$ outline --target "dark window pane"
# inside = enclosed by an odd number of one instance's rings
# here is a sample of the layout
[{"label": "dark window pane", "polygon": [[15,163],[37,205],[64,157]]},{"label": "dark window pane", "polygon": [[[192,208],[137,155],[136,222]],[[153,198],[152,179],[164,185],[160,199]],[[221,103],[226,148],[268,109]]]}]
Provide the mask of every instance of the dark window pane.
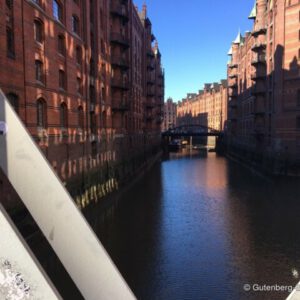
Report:
[{"label": "dark window pane", "polygon": [[60,35],[58,37],[58,51],[61,55],[65,55],[66,50],[65,47],[65,40],[64,36]]},{"label": "dark window pane", "polygon": [[7,53],[9,57],[14,57],[15,55],[14,37],[14,33],[12,29],[13,28],[7,27],[6,30],[7,47]]},{"label": "dark window pane", "polygon": [[60,3],[58,1],[54,0],[53,1],[53,15],[56,20],[61,21],[62,21],[62,7]]},{"label": "dark window pane", "polygon": [[12,105],[16,112],[18,112],[19,104],[19,99],[17,95],[12,93],[8,93],[10,94],[7,94],[7,97],[11,105]]},{"label": "dark window pane", "polygon": [[63,103],[62,105],[61,103],[60,110],[60,124],[62,128],[67,128],[67,107],[65,103]]},{"label": "dark window pane", "polygon": [[34,20],[34,37],[37,42],[42,43],[43,39],[43,26],[41,22],[36,20],[35,22]]},{"label": "dark window pane", "polygon": [[43,64],[42,62],[37,60],[36,62],[35,60],[35,74],[36,80],[43,83],[44,82],[43,69]]}]

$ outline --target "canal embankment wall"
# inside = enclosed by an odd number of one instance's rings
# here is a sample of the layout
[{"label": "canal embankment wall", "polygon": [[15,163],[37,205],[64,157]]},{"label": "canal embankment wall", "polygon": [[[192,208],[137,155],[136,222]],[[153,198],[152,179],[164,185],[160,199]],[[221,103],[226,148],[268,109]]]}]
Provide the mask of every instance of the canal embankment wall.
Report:
[{"label": "canal embankment wall", "polygon": [[285,176],[300,177],[300,161],[293,159],[287,155],[284,155],[284,153],[273,153],[271,152],[265,153],[261,151],[256,151],[241,147],[233,145],[227,144],[226,147],[223,147],[223,153],[226,157],[239,163],[266,176],[272,176],[276,177]]}]

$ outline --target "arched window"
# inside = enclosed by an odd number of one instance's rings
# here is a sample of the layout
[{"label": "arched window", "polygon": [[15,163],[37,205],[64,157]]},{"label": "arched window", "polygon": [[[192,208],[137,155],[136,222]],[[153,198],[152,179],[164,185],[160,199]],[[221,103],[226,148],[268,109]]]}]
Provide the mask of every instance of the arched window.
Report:
[{"label": "arched window", "polygon": [[43,29],[43,23],[39,20],[35,20],[34,23],[34,37],[36,42],[41,43],[43,42],[43,38],[44,34]]},{"label": "arched window", "polygon": [[83,108],[84,107],[80,106],[78,108],[78,128],[82,130],[83,130],[84,126],[84,115]]},{"label": "arched window", "polygon": [[77,46],[76,49],[76,63],[80,65],[82,64],[82,50],[80,46]]},{"label": "arched window", "polygon": [[19,110],[19,98],[16,94],[12,93],[8,93],[10,94],[7,94],[7,98],[12,106],[17,113]]},{"label": "arched window", "polygon": [[42,100],[41,98],[37,100],[37,126],[41,128],[46,128],[47,126],[47,105],[43,98]]},{"label": "arched window", "polygon": [[63,20],[63,9],[62,5],[59,1],[55,0],[53,0],[53,15],[56,20],[62,22]]},{"label": "arched window", "polygon": [[8,9],[12,9],[13,5],[13,0],[6,0],[6,5]]},{"label": "arched window", "polygon": [[78,35],[80,35],[80,23],[79,18],[75,15],[73,15],[72,18],[72,31]]},{"label": "arched window", "polygon": [[66,129],[68,126],[68,109],[66,103],[62,103],[60,106],[60,127],[64,129]]},{"label": "arched window", "polygon": [[58,38],[58,50],[59,54],[63,55],[64,56],[66,52],[65,39],[66,38],[62,35],[59,35]]}]

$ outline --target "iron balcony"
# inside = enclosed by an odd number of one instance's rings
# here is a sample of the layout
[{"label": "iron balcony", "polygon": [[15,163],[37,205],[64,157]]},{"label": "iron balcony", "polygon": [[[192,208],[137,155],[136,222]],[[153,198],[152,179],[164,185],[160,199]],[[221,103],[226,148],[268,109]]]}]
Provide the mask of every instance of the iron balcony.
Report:
[{"label": "iron balcony", "polygon": [[152,60],[148,60],[147,63],[147,69],[152,70],[156,69],[155,68],[155,65],[153,60],[151,59]]},{"label": "iron balcony", "polygon": [[155,105],[152,101],[148,101],[147,103],[146,101],[145,107],[146,105],[146,109],[152,109],[156,106]]},{"label": "iron balcony", "polygon": [[119,55],[112,55],[111,60],[111,64],[116,67],[118,67],[122,69],[129,69],[129,61],[128,59],[123,57]]},{"label": "iron balcony", "polygon": [[146,121],[148,122],[152,122],[154,119],[155,118],[151,115],[146,115]]},{"label": "iron balcony", "polygon": [[254,81],[261,79],[265,79],[266,77],[266,76],[265,72],[257,70],[255,70],[257,71],[251,74],[251,79]]},{"label": "iron balcony", "polygon": [[259,55],[251,61],[251,65],[256,66],[254,65],[262,64],[266,64],[266,60],[265,55]]},{"label": "iron balcony", "polygon": [[229,88],[233,89],[237,87],[237,83],[235,80],[234,82],[230,82],[228,85]]},{"label": "iron balcony", "polygon": [[234,89],[230,89],[229,92],[229,96],[233,98],[238,96],[238,94],[236,88]]},{"label": "iron balcony", "polygon": [[155,92],[153,88],[148,88],[147,91],[147,96],[149,97],[153,97],[155,94]]},{"label": "iron balcony", "polygon": [[266,43],[262,42],[258,43],[256,43],[252,46],[251,50],[254,51],[258,51],[266,49]]},{"label": "iron balcony", "polygon": [[147,84],[150,85],[150,86],[155,84],[155,80],[152,76],[147,79]]},{"label": "iron balcony", "polygon": [[238,77],[238,75],[237,74],[233,74],[228,76],[230,79],[234,79]]},{"label": "iron balcony", "polygon": [[151,57],[152,58],[156,57],[155,56],[154,53],[152,49],[148,49],[147,52],[147,56]]},{"label": "iron balcony", "polygon": [[118,44],[124,47],[129,47],[130,44],[129,39],[122,35],[122,34],[114,32],[111,32],[110,39],[112,44],[113,43]]},{"label": "iron balcony", "polygon": [[117,16],[127,21],[129,20],[128,10],[127,6],[123,5],[119,3],[116,3],[112,2],[110,7],[110,11],[112,15]]},{"label": "iron balcony", "polygon": [[233,69],[238,67],[238,64],[235,64],[231,63],[233,64],[228,64],[228,68]]},{"label": "iron balcony", "polygon": [[129,90],[129,85],[128,80],[125,80],[121,78],[112,78],[111,81],[111,87],[117,89],[125,90]]},{"label": "iron balcony", "polygon": [[124,99],[114,99],[112,102],[112,110],[115,111],[124,112],[129,110],[129,108],[128,101]]},{"label": "iron balcony", "polygon": [[266,91],[266,90],[265,86],[261,86],[257,85],[258,86],[253,86],[252,89],[252,95],[264,94]]},{"label": "iron balcony", "polygon": [[262,34],[266,34],[267,30],[268,29],[264,26],[256,28],[252,31],[252,36],[256,37]]}]

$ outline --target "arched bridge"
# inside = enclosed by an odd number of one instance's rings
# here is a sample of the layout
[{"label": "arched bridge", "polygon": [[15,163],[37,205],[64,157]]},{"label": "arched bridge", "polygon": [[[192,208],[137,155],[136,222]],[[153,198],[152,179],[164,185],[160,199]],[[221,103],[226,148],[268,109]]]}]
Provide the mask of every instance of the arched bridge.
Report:
[{"label": "arched bridge", "polygon": [[213,136],[218,137],[222,135],[224,133],[221,131],[219,131],[209,127],[201,125],[195,124],[191,124],[193,125],[182,125],[168,130],[164,132],[162,132],[162,137],[172,137],[176,138],[183,137],[191,137],[191,136],[195,137],[199,136],[200,137]]}]

